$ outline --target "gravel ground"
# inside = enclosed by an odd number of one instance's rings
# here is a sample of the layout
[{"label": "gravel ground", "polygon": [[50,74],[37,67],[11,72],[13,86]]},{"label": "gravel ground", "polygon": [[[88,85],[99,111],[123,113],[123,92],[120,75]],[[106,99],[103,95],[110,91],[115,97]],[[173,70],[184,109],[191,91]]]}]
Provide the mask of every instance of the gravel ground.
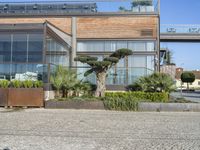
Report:
[{"label": "gravel ground", "polygon": [[4,149],[13,150],[200,150],[200,113],[192,113],[186,112],[182,113],[162,112],[161,113],[155,112],[151,113],[145,112],[125,112],[105,111],[83,110],[49,110],[41,109],[11,110],[0,109],[0,150]]}]

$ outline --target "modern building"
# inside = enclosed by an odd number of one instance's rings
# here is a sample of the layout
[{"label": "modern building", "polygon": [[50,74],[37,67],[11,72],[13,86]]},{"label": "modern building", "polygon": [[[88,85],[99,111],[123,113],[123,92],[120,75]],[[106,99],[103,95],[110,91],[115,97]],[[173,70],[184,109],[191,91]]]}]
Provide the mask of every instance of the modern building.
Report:
[{"label": "modern building", "polygon": [[[101,60],[116,50],[122,48],[128,48],[133,50],[133,55],[125,58],[112,68],[108,76],[107,85],[110,87],[120,87],[131,83],[141,76],[147,75],[159,69],[159,21],[159,5],[158,1],[152,0],[143,0],[148,2],[134,5],[129,2],[130,7],[123,11],[117,9],[109,12],[101,8],[103,6],[98,0],[95,2],[58,2],[11,2],[0,3],[0,78],[9,80],[23,78],[31,74],[36,74],[38,78],[42,80],[46,83],[50,83],[49,78],[51,73],[56,65],[61,65],[76,69],[80,79],[83,78],[83,73],[88,69],[87,65],[74,61],[75,56],[84,55],[96,56]],[[95,83],[95,75],[90,75],[85,80]]]}]

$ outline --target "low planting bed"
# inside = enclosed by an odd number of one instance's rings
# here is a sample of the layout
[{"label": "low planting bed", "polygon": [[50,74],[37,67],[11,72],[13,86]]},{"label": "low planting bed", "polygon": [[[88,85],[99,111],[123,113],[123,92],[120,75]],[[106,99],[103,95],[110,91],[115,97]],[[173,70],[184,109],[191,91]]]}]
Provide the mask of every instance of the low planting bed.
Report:
[{"label": "low planting bed", "polygon": [[108,92],[107,91],[106,96],[104,99],[104,104],[107,109],[112,110],[132,111],[138,111],[138,106],[140,102],[168,102],[169,98],[169,94],[167,93],[160,93],[136,92]]},{"label": "low planting bed", "polygon": [[73,97],[75,98],[66,98],[50,100],[45,102],[45,108],[52,109],[102,109],[100,110],[105,109],[103,101],[99,99],[93,98],[77,97],[79,98]]},{"label": "low planting bed", "polygon": [[45,108],[48,108],[53,109],[51,108],[60,109],[58,108],[65,109],[104,109],[108,110],[127,111],[200,111],[200,104],[196,103],[192,103],[189,101],[183,99],[171,100],[169,98],[169,94],[164,92],[160,93],[156,92],[157,93],[145,92],[107,92],[105,97],[103,98],[87,97],[75,97],[65,98],[50,100],[45,102]]},{"label": "low planting bed", "polygon": [[157,98],[158,100],[159,98],[159,102],[166,102],[168,99],[168,93],[155,93],[135,92],[107,92],[105,97],[104,98],[84,97],[75,97],[58,99],[50,100],[45,102],[45,108],[57,108],[76,109],[104,109],[113,110],[132,111],[137,111],[139,102],[150,102],[148,101],[158,102]]}]

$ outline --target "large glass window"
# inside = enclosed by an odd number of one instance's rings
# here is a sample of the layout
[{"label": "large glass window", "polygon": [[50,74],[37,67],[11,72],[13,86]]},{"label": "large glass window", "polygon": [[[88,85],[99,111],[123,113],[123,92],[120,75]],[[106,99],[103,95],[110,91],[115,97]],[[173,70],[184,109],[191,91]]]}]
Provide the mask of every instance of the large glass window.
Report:
[{"label": "large glass window", "polygon": [[47,44],[47,48],[46,63],[51,63],[56,65],[69,66],[69,60],[70,62],[69,53],[69,48],[60,41],[56,39],[55,39],[48,35]]},{"label": "large glass window", "polygon": [[28,37],[28,62],[42,62],[43,56],[43,34],[29,34]]},{"label": "large glass window", "polygon": [[[109,85],[121,85],[130,84],[132,83],[140,77],[143,76],[153,73],[154,69],[155,62],[154,55],[131,55],[133,56],[125,57],[125,58],[120,60],[118,63],[109,70],[106,82]],[[77,62],[77,71],[79,79],[83,79],[84,77],[84,73],[90,68],[87,64],[83,64],[79,62]],[[93,83],[97,82],[96,81],[95,75],[93,73],[86,78],[85,79]],[[103,55],[89,55],[92,56],[97,57],[100,59],[99,60],[103,59]]]},{"label": "large glass window", "polygon": [[11,60],[11,34],[0,34],[0,62],[10,62]]},{"label": "large glass window", "polygon": [[13,40],[12,55],[12,61],[15,62],[27,62],[28,51],[27,46],[28,45],[27,38],[27,34],[14,34],[13,36]]},{"label": "large glass window", "polygon": [[24,34],[18,33],[14,33],[8,34],[10,33],[6,34],[0,34],[0,62],[9,62],[16,63],[35,62],[42,62],[43,54],[43,34],[34,34],[30,33]]},{"label": "large glass window", "polygon": [[140,77],[143,76],[151,74],[154,70],[155,61],[154,56],[154,55],[151,56],[147,55],[149,56],[141,55],[133,55],[128,57],[128,82],[129,84],[132,83]]},{"label": "large glass window", "polygon": [[128,44],[128,48],[134,51],[154,51],[155,49],[155,44],[154,43],[156,42],[146,41],[129,41]]},{"label": "large glass window", "polygon": [[155,42],[153,41],[134,41],[116,40],[117,41],[109,40],[105,41],[101,40],[103,41],[79,41],[77,45],[77,51],[80,52],[86,52],[86,51],[90,52],[99,51],[97,52],[108,51],[116,51],[117,49],[124,48],[128,48],[134,51],[154,51],[155,49]]}]

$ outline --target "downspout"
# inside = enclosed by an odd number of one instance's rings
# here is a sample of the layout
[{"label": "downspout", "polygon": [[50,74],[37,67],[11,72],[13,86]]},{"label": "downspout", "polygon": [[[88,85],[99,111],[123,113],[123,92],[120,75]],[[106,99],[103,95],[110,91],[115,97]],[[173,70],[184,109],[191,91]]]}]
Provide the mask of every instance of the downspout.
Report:
[{"label": "downspout", "polygon": [[76,67],[76,62],[74,60],[75,56],[76,58],[77,44],[77,18],[76,17],[72,17],[72,42],[71,57],[71,63],[70,63],[72,68],[75,67]]}]

